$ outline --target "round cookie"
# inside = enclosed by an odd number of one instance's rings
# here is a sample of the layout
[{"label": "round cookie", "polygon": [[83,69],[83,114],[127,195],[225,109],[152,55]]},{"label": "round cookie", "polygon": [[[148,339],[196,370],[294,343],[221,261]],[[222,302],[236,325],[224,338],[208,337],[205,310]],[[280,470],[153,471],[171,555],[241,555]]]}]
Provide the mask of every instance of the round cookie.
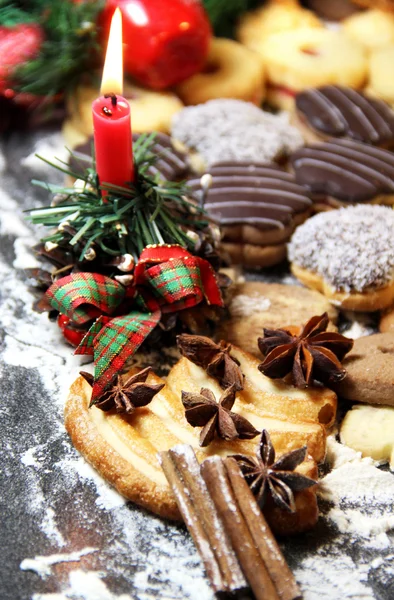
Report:
[{"label": "round cookie", "polygon": [[361,10],[350,0],[307,0],[306,5],[316,13],[321,18],[330,21],[340,21]]},{"label": "round cookie", "polygon": [[328,297],[330,301],[344,309],[369,312],[380,310],[386,308],[394,303],[394,212],[391,208],[380,206],[360,205],[321,213],[309,219],[295,231],[288,246],[288,254],[293,274],[308,287],[318,290]]},{"label": "round cookie", "polygon": [[285,242],[289,239],[296,225],[302,222],[310,215],[312,203],[305,189],[296,183],[293,176],[273,164],[247,163],[231,161],[213,165],[208,171],[212,178],[210,186],[203,197],[201,179],[190,179],[188,185],[198,200],[204,199],[204,206],[209,215],[220,225],[222,232],[222,246],[230,255],[233,264],[241,264],[251,267],[264,267],[271,266],[284,260],[286,256]]},{"label": "round cookie", "polygon": [[189,151],[192,164],[196,171],[202,173],[212,165],[225,161],[256,162],[269,162],[283,159],[303,144],[302,136],[296,128],[289,125],[289,115],[285,113],[276,116],[262,110],[251,103],[233,99],[216,99],[200,105],[187,107],[175,115],[172,122],[172,137],[176,145]]},{"label": "round cookie", "polygon": [[394,43],[394,14],[389,14],[380,10],[373,9],[351,16],[342,23],[343,31],[353,40],[357,43],[361,44],[368,52]]},{"label": "round cookie", "polygon": [[388,12],[394,12],[394,0],[351,0],[356,4],[364,8],[373,8]]},{"label": "round cookie", "polygon": [[335,390],[339,396],[349,400],[371,404],[394,405],[394,332],[376,334],[355,340],[353,348],[343,361],[343,366],[347,371],[347,375],[344,380],[335,386]]},{"label": "round cookie", "polygon": [[394,143],[394,111],[383,101],[375,98],[371,98],[360,92],[347,87],[337,86],[323,86],[319,88],[311,88],[297,94],[295,101],[296,111],[296,122],[300,128],[305,140],[310,143],[331,138],[348,138],[386,148],[392,147]]},{"label": "round cookie", "polygon": [[389,151],[356,141],[345,139],[339,139],[315,145],[306,146],[297,150],[291,157],[291,164],[294,170],[297,183],[305,185],[316,200],[315,206],[317,210],[321,209],[336,208],[361,203],[386,204],[390,206],[394,204],[394,153]]},{"label": "round cookie", "polygon": [[[153,131],[169,132],[172,116],[184,107],[181,100],[171,92],[155,92],[127,83],[125,83],[123,95],[131,104],[131,119],[133,132],[138,133]],[[92,103],[99,95],[99,91],[96,87],[80,86],[68,100],[67,107],[69,117],[65,124],[63,131],[67,141],[73,140],[71,127],[87,138],[93,134]],[[79,138],[78,143],[82,142]]]},{"label": "round cookie", "polygon": [[315,291],[309,290],[299,286],[256,282],[245,282],[234,286],[229,308],[229,320],[222,323],[217,334],[218,340],[225,336],[228,341],[257,356],[262,357],[257,345],[257,339],[262,333],[264,327],[273,329],[293,326],[301,326],[307,322],[312,315],[328,313],[330,320],[329,330],[336,330],[337,311],[324,296]]},{"label": "round cookie", "polygon": [[364,404],[365,405],[355,405],[346,414],[340,428],[340,441],[356,451],[361,453],[363,457],[370,457],[382,464],[389,461],[392,471],[394,468],[394,407],[382,406],[372,406]]},{"label": "round cookie", "polygon": [[259,51],[263,59],[267,76],[267,101],[275,107],[289,109],[293,107],[296,93],[307,88],[330,84],[348,86],[354,88],[362,87],[367,75],[367,62],[365,52],[362,46],[351,40],[341,32],[317,28],[302,28],[296,30],[273,34],[263,42]]},{"label": "round cookie", "polygon": [[237,27],[236,36],[241,43],[253,50],[259,51],[262,43],[270,35],[284,31],[291,31],[299,28],[306,27],[316,28],[323,27],[323,24],[313,12],[302,7],[295,0],[284,2],[269,2],[253,11],[245,13],[240,19]]},{"label": "round cookie", "polygon": [[394,63],[394,44],[382,48],[374,51],[371,54],[369,62],[369,73],[368,92],[377,97],[387,102],[391,105],[394,105],[394,71],[393,67]]},{"label": "round cookie", "polygon": [[390,307],[381,315],[381,319],[379,325],[379,331],[383,333],[389,332],[390,331],[394,331],[394,307]]},{"label": "round cookie", "polygon": [[235,98],[256,104],[257,106],[261,105],[265,95],[265,78],[263,65],[259,56],[235,41],[222,38],[212,40],[206,64],[203,70],[184,81],[175,88],[176,92],[186,105],[194,105],[203,103],[216,98]]}]

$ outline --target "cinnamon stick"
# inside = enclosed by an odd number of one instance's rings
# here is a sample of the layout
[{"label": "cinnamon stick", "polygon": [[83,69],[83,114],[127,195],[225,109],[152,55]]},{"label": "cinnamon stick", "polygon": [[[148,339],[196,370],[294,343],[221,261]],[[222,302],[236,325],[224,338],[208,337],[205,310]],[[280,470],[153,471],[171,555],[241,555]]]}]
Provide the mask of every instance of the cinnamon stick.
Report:
[{"label": "cinnamon stick", "polygon": [[244,517],[239,507],[230,483],[224,463],[219,456],[214,456],[205,460],[201,466],[201,472],[211,496],[218,510],[246,578],[250,585],[257,600],[280,600],[279,596],[262,558],[255,544]]},{"label": "cinnamon stick", "polygon": [[200,474],[200,468],[191,446],[179,446],[167,452],[159,452],[159,460],[164,472],[173,490],[180,512],[201,556],[208,576],[215,592],[234,592],[247,589],[248,587],[230,542],[221,522],[214,504],[210,497],[205,483]]},{"label": "cinnamon stick", "polygon": [[239,507],[261,557],[265,564],[279,596],[281,600],[295,600],[301,597],[301,592],[291,571],[288,566],[274,537],[257,503],[253,494],[244,478],[236,461],[232,458],[226,458],[224,462],[228,477]]}]

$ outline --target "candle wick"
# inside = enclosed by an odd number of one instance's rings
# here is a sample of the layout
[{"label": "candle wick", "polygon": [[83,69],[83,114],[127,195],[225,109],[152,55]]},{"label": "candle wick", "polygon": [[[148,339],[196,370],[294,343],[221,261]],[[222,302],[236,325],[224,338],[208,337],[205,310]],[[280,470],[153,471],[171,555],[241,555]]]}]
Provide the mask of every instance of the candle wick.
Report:
[{"label": "candle wick", "polygon": [[116,94],[112,93],[109,93],[104,95],[105,98],[111,98],[111,103],[113,107],[116,107],[117,103],[117,98]]}]

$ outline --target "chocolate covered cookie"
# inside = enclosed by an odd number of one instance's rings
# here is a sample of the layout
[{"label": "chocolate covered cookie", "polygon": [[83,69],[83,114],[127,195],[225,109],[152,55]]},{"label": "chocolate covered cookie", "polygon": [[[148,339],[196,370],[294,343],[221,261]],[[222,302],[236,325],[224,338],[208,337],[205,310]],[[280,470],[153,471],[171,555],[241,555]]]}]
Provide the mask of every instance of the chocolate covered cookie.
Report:
[{"label": "chocolate covered cookie", "polygon": [[394,201],[394,153],[360,142],[346,139],[342,139],[315,145],[305,146],[294,153],[291,158],[291,163],[294,170],[297,183],[306,187],[316,201],[316,209],[336,208],[355,203],[374,203],[392,205]]},{"label": "chocolate covered cookie", "polygon": [[[296,225],[302,222],[309,216],[312,203],[305,188],[296,183],[293,176],[273,164],[266,164],[229,161],[216,164],[209,171],[213,181],[204,196],[204,205],[209,215],[219,223],[223,232],[223,246],[229,253],[234,263],[253,267],[270,266],[283,260],[286,255],[285,243],[290,237]],[[188,184],[200,202],[204,193],[199,179],[191,179]]]},{"label": "chocolate covered cookie", "polygon": [[296,96],[296,106],[297,116],[303,133],[308,141],[331,138],[348,138],[374,145],[388,148],[394,146],[394,111],[382,100],[371,98],[360,92],[347,87],[329,85],[303,91]]}]

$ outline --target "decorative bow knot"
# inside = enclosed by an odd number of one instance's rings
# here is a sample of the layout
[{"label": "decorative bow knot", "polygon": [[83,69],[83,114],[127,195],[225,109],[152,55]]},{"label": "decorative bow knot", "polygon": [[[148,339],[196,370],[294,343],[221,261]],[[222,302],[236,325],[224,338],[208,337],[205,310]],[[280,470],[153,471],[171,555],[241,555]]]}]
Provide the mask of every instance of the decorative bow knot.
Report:
[{"label": "decorative bow knot", "polygon": [[205,299],[208,304],[223,306],[223,301],[213,268],[206,260],[192,255],[180,246],[166,246],[149,246],[143,251],[135,268],[133,285],[126,288],[111,278],[95,273],[76,273],[60,279],[49,288],[46,295],[53,308],[66,315],[77,324],[82,325],[96,319],[76,350],[75,354],[89,354],[94,356],[95,372],[92,399],[98,398],[112,382],[118,373],[122,371],[128,358],[133,355],[141,344],[158,324],[163,313],[170,313],[195,306]]}]

